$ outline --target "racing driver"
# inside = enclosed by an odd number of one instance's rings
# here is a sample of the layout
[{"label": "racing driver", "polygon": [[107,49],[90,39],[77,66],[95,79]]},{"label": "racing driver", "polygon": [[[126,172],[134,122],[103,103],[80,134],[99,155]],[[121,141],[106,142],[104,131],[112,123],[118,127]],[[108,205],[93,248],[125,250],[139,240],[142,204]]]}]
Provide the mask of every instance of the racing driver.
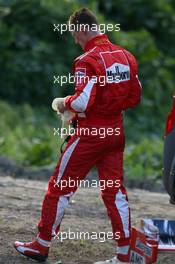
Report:
[{"label": "racing driver", "polygon": [[[41,217],[38,224],[38,233],[36,238],[32,242],[26,243],[16,241],[14,244],[15,249],[20,253],[28,257],[41,262],[47,259],[52,238],[59,233],[60,225],[69,202],[70,198],[76,191],[78,184],[73,187],[68,184],[65,188],[61,188],[61,181],[75,180],[79,182],[84,179],[92,167],[96,165],[99,178],[107,183],[102,191],[102,198],[107,209],[108,215],[111,221],[113,237],[116,242],[116,255],[113,259],[104,261],[96,262],[97,264],[129,262],[130,254],[130,243],[131,233],[130,212],[126,190],[123,184],[123,156],[125,144],[125,140],[122,117],[122,114],[126,109],[135,107],[139,104],[141,96],[141,87],[138,77],[137,62],[133,55],[125,49],[110,42],[107,36],[101,33],[98,27],[99,25],[95,16],[86,8],[82,8],[71,15],[68,22],[72,29],[71,33],[76,43],[80,45],[84,51],[84,54],[75,59],[73,66],[76,81],[75,84],[75,93],[64,98],[59,98],[57,105],[58,112],[64,113],[65,110],[69,110],[74,113],[77,124],[77,133],[71,136],[49,181],[47,191],[43,203]],[[98,133],[103,128],[107,132],[103,139]],[[78,132],[80,128],[86,128],[90,132],[82,134]],[[101,77],[105,77],[105,83],[100,82]],[[95,128],[97,133],[91,133]],[[118,128],[121,133],[116,133]]]}]

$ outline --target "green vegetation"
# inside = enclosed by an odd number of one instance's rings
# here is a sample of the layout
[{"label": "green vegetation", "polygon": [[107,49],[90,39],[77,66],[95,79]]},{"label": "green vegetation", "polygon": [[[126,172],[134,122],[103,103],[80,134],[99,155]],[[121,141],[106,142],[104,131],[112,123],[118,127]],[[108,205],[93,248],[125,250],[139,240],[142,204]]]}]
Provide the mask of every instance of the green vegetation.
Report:
[{"label": "green vegetation", "polygon": [[109,32],[110,39],[115,43],[123,46],[132,52],[139,61],[139,75],[143,88],[143,96],[141,105],[134,110],[127,111],[125,117],[125,123],[127,139],[126,162],[126,173],[131,177],[161,178],[163,135],[165,120],[171,104],[171,96],[174,90],[175,76],[175,31],[174,27],[175,19],[175,5],[173,0],[152,1],[148,0],[133,0],[129,1],[123,0],[101,0],[97,1],[91,0],[58,1],[54,0],[10,0],[6,1],[0,0],[0,34],[1,38],[0,49],[1,56],[0,61],[0,96],[1,100],[0,107],[0,154],[5,155],[24,165],[37,166],[54,163],[57,158],[54,150],[60,145],[60,139],[53,135],[53,129],[57,123],[56,117],[49,107],[55,96],[64,96],[73,92],[73,85],[65,85],[61,87],[54,83],[53,75],[67,75],[71,70],[71,65],[74,58],[83,52],[74,44],[69,31],[61,35],[54,29],[53,24],[66,23],[69,16],[73,11],[83,6],[91,8],[99,18],[100,23],[106,23],[121,24],[121,32]]},{"label": "green vegetation", "polygon": [[54,128],[58,128],[59,122],[57,117],[54,118],[54,112],[52,118],[44,108],[39,110],[32,107],[26,104],[26,105],[15,107],[8,104],[4,102],[0,102],[0,111],[1,115],[0,130],[1,131],[0,138],[0,155],[6,155],[17,162],[23,165],[30,166],[37,166],[47,165],[57,161],[56,160],[59,152],[59,147],[61,143],[59,137],[54,134]]},{"label": "green vegetation", "polygon": [[[1,133],[0,140],[0,155],[6,155],[21,165],[30,166],[36,166],[51,165],[55,166],[59,154],[59,150],[62,140],[56,135],[54,135],[54,128],[60,127],[60,123],[56,115],[53,111],[49,111],[44,108],[39,110],[26,104],[22,106],[14,106],[2,101],[0,104],[0,113],[4,113],[1,116],[0,129]],[[132,179],[144,180],[142,179],[156,180],[161,177],[162,159],[162,154],[163,140],[157,137],[147,138],[140,137],[137,143],[133,144],[136,139],[131,140],[128,135],[128,141],[125,153],[125,166],[126,174]],[[130,129],[128,126],[127,130],[129,133]]]},{"label": "green vegetation", "polygon": [[159,138],[155,138],[149,139],[146,138],[137,144],[131,144],[126,148],[125,157],[125,167],[126,173],[129,177],[131,179],[136,179],[139,181],[148,180],[155,182],[161,178],[162,172],[162,156],[163,142]]}]

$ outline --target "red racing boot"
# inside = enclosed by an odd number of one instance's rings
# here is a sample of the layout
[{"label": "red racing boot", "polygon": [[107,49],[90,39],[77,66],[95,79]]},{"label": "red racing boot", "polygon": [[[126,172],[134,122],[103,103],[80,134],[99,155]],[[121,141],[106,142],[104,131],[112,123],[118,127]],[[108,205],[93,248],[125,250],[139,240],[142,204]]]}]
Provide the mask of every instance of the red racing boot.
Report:
[{"label": "red racing boot", "polygon": [[14,244],[14,248],[21,254],[27,257],[35,260],[39,262],[43,262],[46,261],[49,252],[50,242],[48,242],[39,238],[38,238],[32,242],[25,243],[16,241]]}]

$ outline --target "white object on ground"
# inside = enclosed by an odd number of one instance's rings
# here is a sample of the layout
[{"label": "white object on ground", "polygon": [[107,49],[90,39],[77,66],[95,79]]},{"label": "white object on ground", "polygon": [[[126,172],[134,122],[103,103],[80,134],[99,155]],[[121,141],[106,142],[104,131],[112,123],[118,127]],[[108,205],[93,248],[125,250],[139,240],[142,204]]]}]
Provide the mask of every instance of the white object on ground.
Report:
[{"label": "white object on ground", "polygon": [[[115,257],[109,260],[96,262],[93,264],[117,264],[124,263],[120,261]],[[126,261],[125,264],[127,264]],[[129,264],[129,262],[127,263]]]}]

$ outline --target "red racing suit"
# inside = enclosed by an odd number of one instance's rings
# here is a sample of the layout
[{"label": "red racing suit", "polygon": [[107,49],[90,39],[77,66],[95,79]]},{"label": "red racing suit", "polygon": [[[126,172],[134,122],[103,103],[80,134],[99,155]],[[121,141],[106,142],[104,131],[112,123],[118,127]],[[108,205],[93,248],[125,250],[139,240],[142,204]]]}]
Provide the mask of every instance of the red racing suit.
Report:
[{"label": "red racing suit", "polygon": [[66,97],[65,106],[74,112],[78,113],[77,115],[79,122],[79,126],[83,125],[87,126],[92,125],[100,126],[105,125],[115,125],[118,120],[122,123],[121,112],[126,109],[136,106],[139,103],[141,94],[140,84],[138,80],[137,69],[137,63],[134,57],[131,53],[120,47],[112,44],[105,35],[101,35],[88,42],[85,48],[86,53],[82,55],[75,60],[73,69],[77,80],[76,89],[76,93],[72,96]]},{"label": "red racing suit", "polygon": [[[134,107],[140,102],[141,92],[141,86],[137,74],[137,63],[133,55],[124,49],[111,43],[108,39],[106,35],[98,35],[87,43],[85,47],[85,53],[76,59],[74,63],[74,71],[76,78],[76,86],[74,95],[66,97],[65,104],[67,108],[76,113],[76,118],[78,122],[78,128],[88,127],[91,132],[94,128],[101,129],[110,129],[110,133],[101,138],[100,133],[94,134],[73,135],[68,143],[65,150],[62,154],[60,159],[49,182],[48,189],[43,203],[41,218],[38,225],[39,231],[39,237],[44,240],[50,241],[53,236],[58,233],[62,219],[70,197],[76,190],[78,186],[67,186],[63,188],[59,185],[62,181],[75,180],[79,182],[84,179],[92,167],[96,165],[98,171],[99,179],[106,182],[105,188],[102,191],[102,195],[112,226],[113,234],[119,245],[128,245],[130,240],[130,213],[126,190],[123,184],[123,156],[125,141],[122,120],[122,111],[126,109]],[[112,133],[117,127],[121,133]],[[109,179],[113,184],[109,186],[108,181]],[[119,186],[116,182],[120,182]]]}]

